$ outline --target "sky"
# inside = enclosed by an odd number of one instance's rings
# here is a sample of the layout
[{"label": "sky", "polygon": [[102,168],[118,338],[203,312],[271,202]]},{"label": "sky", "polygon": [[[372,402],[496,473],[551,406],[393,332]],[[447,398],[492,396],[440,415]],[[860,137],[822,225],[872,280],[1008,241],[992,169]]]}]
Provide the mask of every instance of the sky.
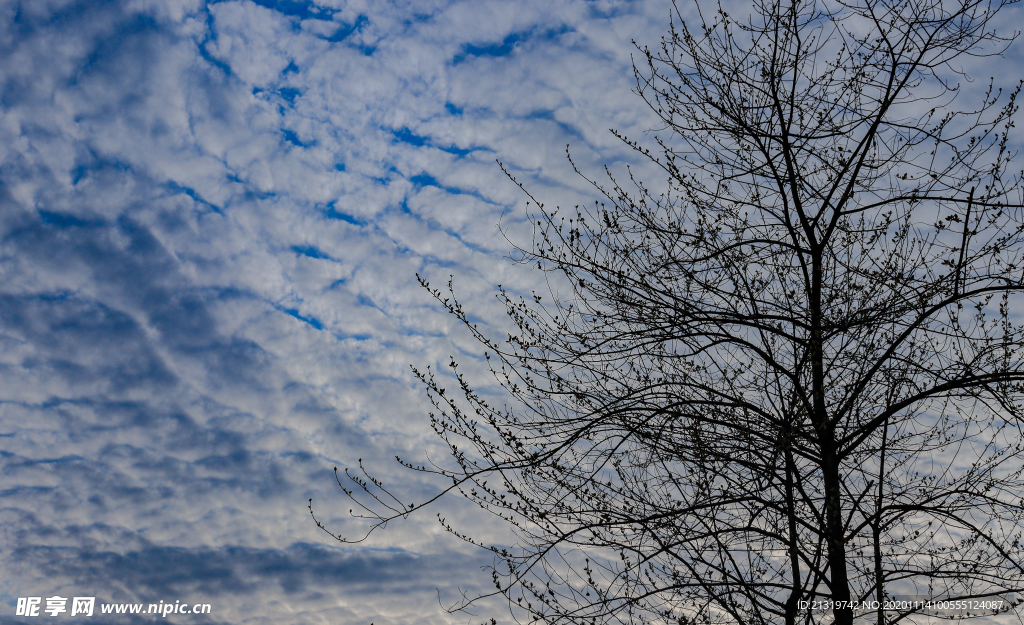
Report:
[{"label": "sky", "polygon": [[[409,368],[441,367],[453,355],[482,392],[496,392],[481,363],[482,350],[417,283],[416,273],[440,286],[451,277],[466,308],[495,337],[503,331],[496,284],[522,294],[543,286],[543,277],[509,259],[513,246],[531,240],[524,196],[496,160],[545,203],[570,205],[594,200],[594,191],[566,160],[567,145],[584,173],[652,171],[608,130],[645,140],[656,121],[633,91],[632,40],[655,46],[668,27],[670,0],[222,0],[0,0],[0,605],[0,624],[36,622],[14,614],[18,597],[95,596],[98,603],[211,603],[210,616],[167,616],[171,622],[366,625],[476,623],[502,611],[485,605],[477,615],[447,614],[442,607],[490,586],[487,555],[452,538],[428,512],[374,533],[363,544],[341,545],[315,527],[306,503],[332,531],[349,537],[366,527],[348,517],[349,504],[334,481],[333,469],[363,464],[413,502],[439,485],[396,465],[395,455],[417,461],[444,451],[429,428],[427,396]],[[507,540],[504,528],[455,499],[436,508],[483,539]],[[95,617],[90,621],[151,623],[155,617]]]},{"label": "sky", "polygon": [[[209,617],[168,616],[169,621],[219,623],[445,624],[483,620],[442,610],[466,591],[489,587],[485,555],[448,536],[429,513],[374,534],[361,545],[340,545],[315,527],[306,505],[312,497],[318,518],[340,535],[358,531],[331,470],[363,463],[412,500],[438,486],[395,465],[395,454],[418,461],[440,448],[429,426],[427,397],[409,367],[438,366],[455,354],[486,392],[480,349],[415,281],[418,273],[440,285],[453,274],[457,291],[478,320],[501,332],[496,284],[527,294],[542,278],[508,259],[513,244],[529,242],[524,194],[502,173],[497,160],[546,202],[579,203],[595,195],[565,160],[566,145],[589,173],[640,162],[608,129],[641,137],[654,120],[634,93],[631,39],[654,44],[668,28],[668,0],[368,1],[238,0],[0,0],[0,499],[0,623],[34,622],[14,615],[18,597],[95,596],[98,602],[210,602]],[[498,541],[503,529],[454,500],[437,509]],[[152,622],[154,617],[100,617],[92,622]]]}]

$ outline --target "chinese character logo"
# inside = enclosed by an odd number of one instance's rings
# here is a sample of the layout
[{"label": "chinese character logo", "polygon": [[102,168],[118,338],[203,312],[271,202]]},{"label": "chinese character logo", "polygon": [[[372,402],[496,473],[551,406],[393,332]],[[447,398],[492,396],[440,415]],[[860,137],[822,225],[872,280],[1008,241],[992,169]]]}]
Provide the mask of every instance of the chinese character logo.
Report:
[{"label": "chinese character logo", "polygon": [[46,598],[46,607],[44,611],[52,617],[56,616],[67,611],[66,605],[68,600],[66,597],[54,596]]},{"label": "chinese character logo", "polygon": [[74,616],[80,614],[87,616],[92,616],[95,602],[95,597],[74,597],[72,602],[71,615]]},{"label": "chinese character logo", "polygon": [[19,597],[17,602],[16,613],[17,616],[38,616],[42,599],[41,597]]}]

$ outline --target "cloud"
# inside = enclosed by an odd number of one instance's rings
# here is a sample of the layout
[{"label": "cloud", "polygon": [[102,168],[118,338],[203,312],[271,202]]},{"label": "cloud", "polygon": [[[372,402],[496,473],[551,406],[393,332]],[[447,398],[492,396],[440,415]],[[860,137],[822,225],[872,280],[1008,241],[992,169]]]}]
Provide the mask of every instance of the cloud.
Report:
[{"label": "cloud", "polygon": [[100,585],[110,576],[135,578],[131,596],[124,594],[107,600],[155,602],[168,597],[200,597],[211,601],[226,595],[250,596],[262,590],[275,589],[287,595],[306,596],[341,586],[347,587],[363,595],[391,595],[402,592],[431,594],[436,585],[417,570],[424,568],[444,568],[453,564],[442,557],[428,558],[400,550],[384,551],[364,550],[359,552],[343,551],[323,546],[299,543],[283,549],[266,549],[226,546],[215,549],[148,546],[138,550],[123,552],[77,550],[69,555],[68,550],[37,546],[16,551],[13,558],[18,564],[29,565],[51,576],[69,577],[75,584],[86,588]]}]

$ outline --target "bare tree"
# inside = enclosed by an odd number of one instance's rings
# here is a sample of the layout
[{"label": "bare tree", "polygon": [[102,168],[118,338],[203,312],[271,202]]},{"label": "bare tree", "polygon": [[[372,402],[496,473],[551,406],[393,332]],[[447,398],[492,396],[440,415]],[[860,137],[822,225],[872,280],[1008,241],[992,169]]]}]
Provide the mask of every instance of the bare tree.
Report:
[{"label": "bare tree", "polygon": [[[1021,175],[1010,172],[1009,134],[1020,86],[1005,94],[991,85],[972,109],[957,102],[969,60],[1002,53],[1016,35],[1001,37],[992,28],[1005,0],[758,0],[751,17],[735,18],[720,7],[691,28],[676,9],[670,32],[656,51],[639,46],[638,93],[662,120],[654,149],[622,139],[664,171],[668,183],[658,192],[639,180],[592,182],[607,202],[562,213],[534,200],[535,239],[519,258],[552,274],[550,300],[518,298],[498,288],[517,333],[494,341],[472,324],[453,293],[430,290],[482,343],[495,374],[514,399],[508,407],[489,405],[458,373],[459,391],[447,390],[432,371],[419,372],[437,409],[430,422],[451,449],[451,464],[406,465],[452,482],[443,492],[458,491],[516,527],[518,544],[495,547],[494,584],[517,616],[544,623],[851,623],[859,616],[892,623],[935,607],[896,599],[954,599],[964,615],[983,612],[1022,587],[1024,336],[1012,309],[1024,287]],[[426,506],[407,507],[371,478],[352,473],[346,491],[378,525]],[[445,526],[467,541],[472,531]]]}]

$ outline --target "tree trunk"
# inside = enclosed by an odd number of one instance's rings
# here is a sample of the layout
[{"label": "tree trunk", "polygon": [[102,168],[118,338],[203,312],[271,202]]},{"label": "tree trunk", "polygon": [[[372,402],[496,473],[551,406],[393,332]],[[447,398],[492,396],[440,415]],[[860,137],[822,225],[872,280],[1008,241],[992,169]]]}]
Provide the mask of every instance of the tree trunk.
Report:
[{"label": "tree trunk", "polygon": [[825,398],[825,391],[822,298],[823,270],[820,252],[816,250],[812,262],[812,280],[810,296],[811,328],[811,339],[810,343],[812,374],[813,424],[819,439],[825,496],[825,515],[829,570],[829,578],[835,625],[852,625],[852,618],[841,501],[841,482],[834,428],[828,416]]}]

